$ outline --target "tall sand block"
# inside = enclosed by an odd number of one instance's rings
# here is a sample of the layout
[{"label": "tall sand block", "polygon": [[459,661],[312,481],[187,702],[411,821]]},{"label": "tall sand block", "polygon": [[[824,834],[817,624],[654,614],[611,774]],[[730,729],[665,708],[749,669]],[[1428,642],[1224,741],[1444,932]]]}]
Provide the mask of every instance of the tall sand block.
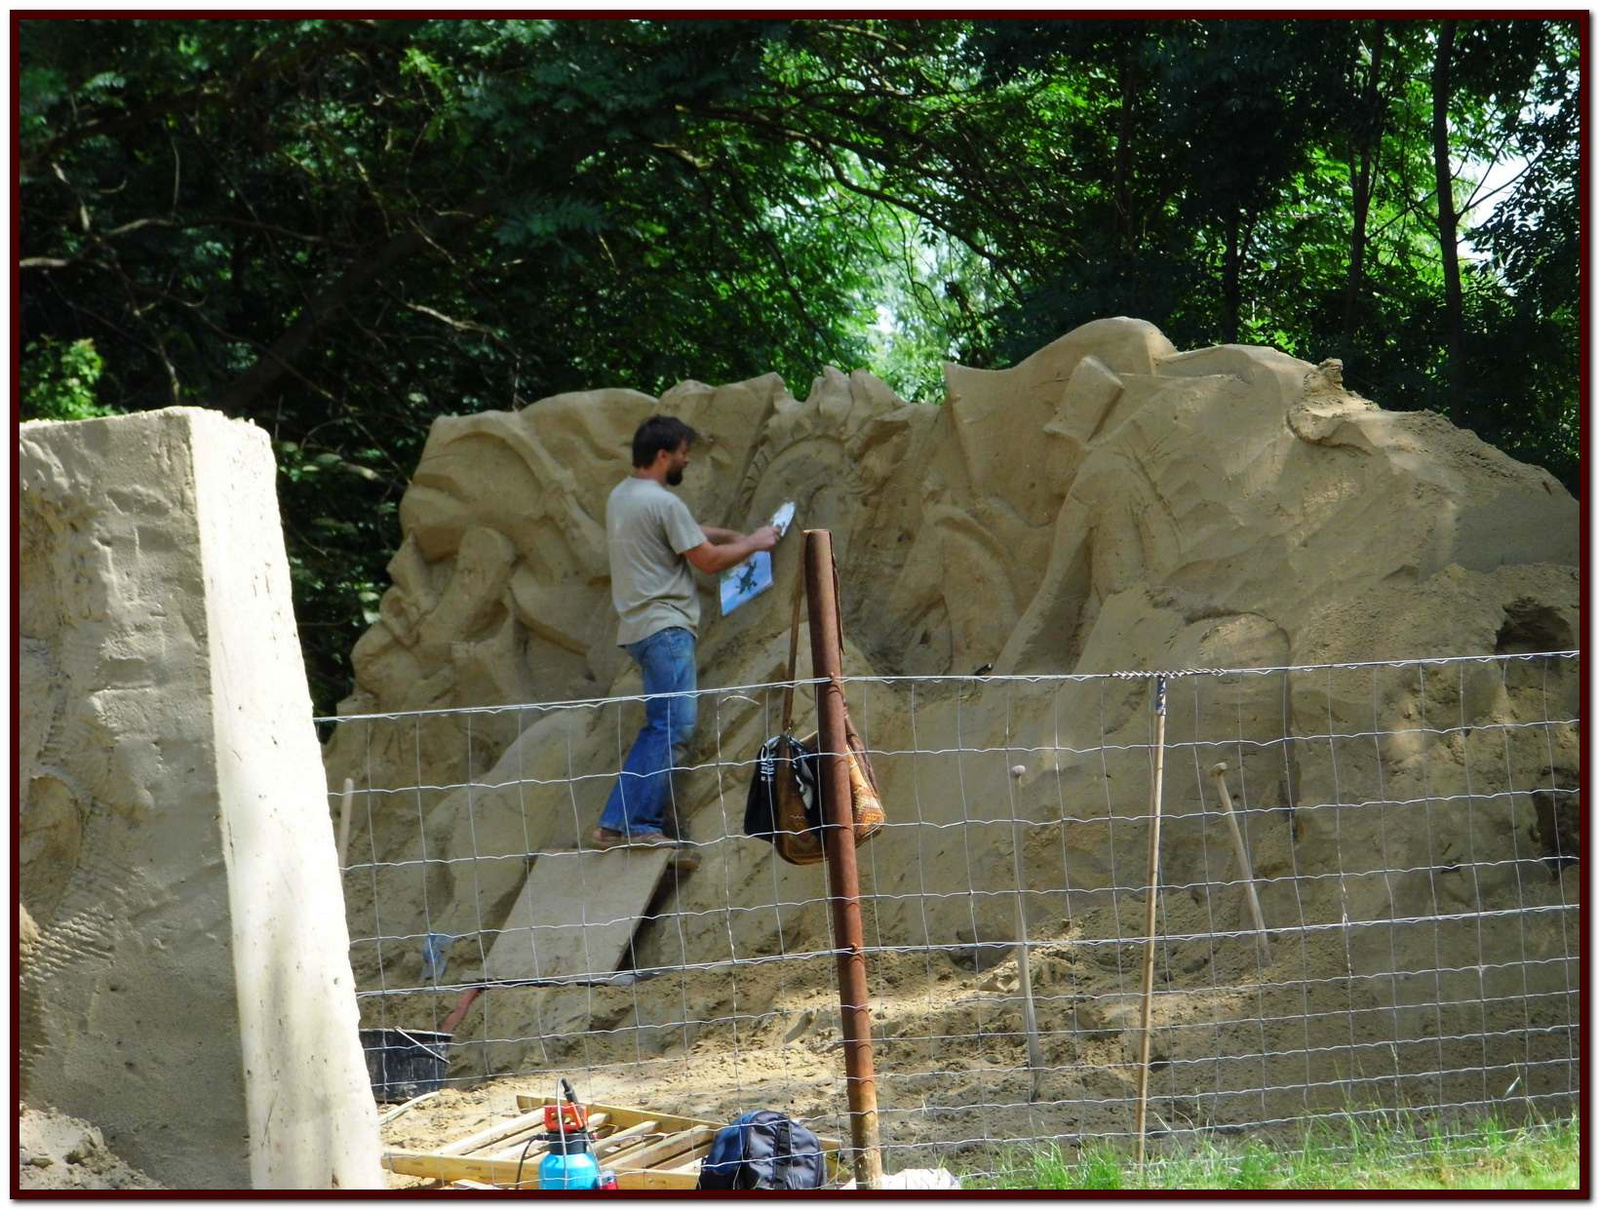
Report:
[{"label": "tall sand block", "polygon": [[24,969],[19,1026],[23,1098],[95,1121],[115,1151],[165,1185],[178,1188],[382,1188],[376,1115],[361,1053],[342,897],[305,672],[299,652],[269,444],[264,431],[201,409],[177,408],[132,417],[23,425],[20,436],[20,902],[39,928]]}]

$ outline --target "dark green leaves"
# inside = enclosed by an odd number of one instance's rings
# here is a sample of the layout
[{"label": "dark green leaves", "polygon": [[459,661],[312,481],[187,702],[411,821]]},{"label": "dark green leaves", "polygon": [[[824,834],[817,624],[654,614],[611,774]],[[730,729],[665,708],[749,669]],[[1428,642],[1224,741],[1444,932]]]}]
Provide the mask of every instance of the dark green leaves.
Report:
[{"label": "dark green leaves", "polygon": [[85,338],[66,343],[47,335],[42,340],[29,344],[24,351],[20,374],[23,397],[27,402],[27,414],[33,418],[53,420],[79,420],[114,414],[115,409],[100,405],[96,400],[96,387],[104,367],[93,340]]},{"label": "dark green leaves", "polygon": [[[824,364],[872,367],[904,395],[937,403],[942,359],[998,368],[1091,319],[1122,313],[1152,320],[1182,348],[1234,339],[1275,344],[1309,360],[1341,356],[1351,385],[1388,407],[1444,407],[1443,294],[1431,157],[1429,71],[1438,23],[1409,20],[989,20],[839,16],[776,20],[24,20],[20,26],[23,415],[66,417],[188,403],[220,405],[273,434],[299,611],[319,708],[330,710],[349,685],[348,651],[370,617],[398,536],[394,511],[436,414],[518,406],[563,390],[620,385],[658,393],[682,377],[727,382],[775,370],[800,392]],[[1462,408],[1508,449],[1576,481],[1578,238],[1577,38],[1572,22],[1462,20],[1450,126],[1462,208],[1491,158],[1526,169],[1462,223],[1482,260],[1464,271]]]}]

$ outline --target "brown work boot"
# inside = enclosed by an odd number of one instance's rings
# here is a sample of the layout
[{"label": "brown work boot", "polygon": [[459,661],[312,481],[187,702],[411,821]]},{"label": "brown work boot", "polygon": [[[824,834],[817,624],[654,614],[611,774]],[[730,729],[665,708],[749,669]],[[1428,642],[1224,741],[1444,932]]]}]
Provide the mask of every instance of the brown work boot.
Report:
[{"label": "brown work boot", "polygon": [[681,872],[692,872],[700,867],[700,858],[698,847],[687,841],[680,840],[673,845],[673,851],[669,864],[675,869]]},{"label": "brown work boot", "polygon": [[620,847],[655,847],[672,843],[658,830],[649,830],[626,834],[602,827],[597,827],[590,837],[591,848],[602,850]]}]

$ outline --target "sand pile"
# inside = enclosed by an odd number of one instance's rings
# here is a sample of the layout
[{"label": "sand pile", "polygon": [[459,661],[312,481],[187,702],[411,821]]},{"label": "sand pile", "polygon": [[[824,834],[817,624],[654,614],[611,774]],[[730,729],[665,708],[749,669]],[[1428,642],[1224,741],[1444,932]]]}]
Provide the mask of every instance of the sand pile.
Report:
[{"label": "sand pile", "polygon": [[19,1120],[18,1187],[23,1191],[56,1190],[160,1189],[160,1185],[119,1159],[107,1146],[100,1131],[90,1124],[52,1110],[39,1110],[23,1107]]},{"label": "sand pile", "polygon": [[[108,1148],[100,1130],[88,1123],[51,1109],[38,1109],[21,1104],[18,1130],[17,1187],[22,1190],[161,1188],[159,1184],[124,1162]],[[41,939],[40,930],[26,906],[18,905],[18,965],[25,972],[35,957]],[[24,985],[23,1000],[37,997]]]},{"label": "sand pile", "polygon": [[[378,621],[353,651],[358,686],[341,714],[594,699],[638,692],[638,678],[614,643],[602,518],[637,422],[661,409],[707,434],[680,492],[703,522],[749,530],[792,498],[802,525],[833,531],[854,677],[1100,674],[1128,669],[1243,668],[1571,649],[1578,635],[1577,505],[1557,482],[1428,413],[1389,413],[1343,389],[1335,364],[1316,367],[1267,349],[1227,346],[1180,353],[1150,324],[1118,318],[1085,325],[1001,373],[948,366],[945,406],[908,405],[868,374],[828,371],[797,401],[775,375],[719,388],[687,381],[658,399],[619,389],[555,396],[520,411],[438,419],[401,510],[404,535]],[[1577,667],[1569,660],[1179,678],[1171,689],[1162,880],[1162,955],[1161,1118],[1172,1125],[1284,1120],[1346,1100],[1481,1105],[1518,1078],[1498,1058],[1512,1044],[1525,1097],[1568,1090],[1573,1003],[1577,870],[1546,857],[1533,790],[1575,820]],[[1045,1135],[1125,1129],[1138,947],[1116,942],[1141,930],[1152,722],[1149,685],[1131,680],[861,680],[849,692],[895,825],[862,852],[868,944],[909,949],[873,959],[885,1139],[909,1148],[1021,1129],[946,1107],[1027,1100],[1014,958],[981,944],[1015,938],[1015,890],[1022,875],[1050,1075],[1026,1121]],[[705,968],[612,989],[493,991],[461,1024],[457,1074],[585,1066],[599,1100],[612,1084],[631,1098],[836,1110],[843,1101],[830,959],[734,969],[716,963],[829,947],[821,868],[791,869],[739,834],[749,760],[777,723],[777,694],[749,689],[707,695],[677,809],[705,864],[657,903],[636,944],[639,964]],[[525,854],[571,844],[592,825],[640,716],[634,704],[417,717],[340,725],[325,752],[331,786],[355,779],[358,807],[347,893],[352,938],[401,938],[352,953],[361,987],[420,987],[422,935],[455,935],[449,980],[471,981],[480,931],[498,926],[522,880]],[[800,542],[787,540],[775,556],[779,588],[722,620],[707,582],[700,650],[702,687],[754,686],[781,678]],[[1273,928],[1314,927],[1279,939],[1262,967],[1247,936],[1248,920],[1204,770],[1227,759]],[[366,1019],[436,1025],[453,995],[365,1000]]]}]

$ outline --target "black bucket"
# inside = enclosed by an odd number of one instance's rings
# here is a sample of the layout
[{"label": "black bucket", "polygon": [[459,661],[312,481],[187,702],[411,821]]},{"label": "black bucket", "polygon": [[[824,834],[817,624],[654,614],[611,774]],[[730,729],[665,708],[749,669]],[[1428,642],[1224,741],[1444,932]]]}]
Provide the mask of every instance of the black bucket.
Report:
[{"label": "black bucket", "polygon": [[392,1028],[361,1030],[359,1034],[375,1098],[381,1102],[400,1102],[440,1089],[447,1069],[451,1034],[436,1032]]}]

